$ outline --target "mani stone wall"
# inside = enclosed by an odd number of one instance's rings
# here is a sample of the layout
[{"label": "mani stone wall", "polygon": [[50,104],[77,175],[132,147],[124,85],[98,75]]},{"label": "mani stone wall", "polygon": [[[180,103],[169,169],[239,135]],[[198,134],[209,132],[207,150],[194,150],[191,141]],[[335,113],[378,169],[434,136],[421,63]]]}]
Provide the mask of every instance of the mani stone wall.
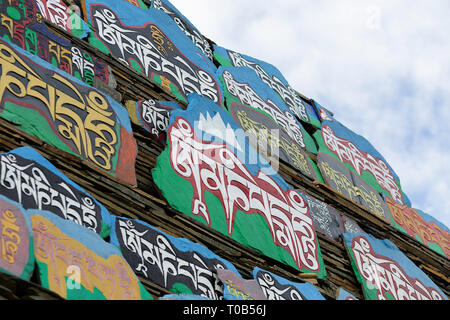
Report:
[{"label": "mani stone wall", "polygon": [[[311,285],[323,298],[333,300],[344,290],[357,299],[376,299],[378,294],[397,297],[399,291],[373,294],[358,259],[364,252],[383,260],[386,268],[394,264],[411,283],[418,279],[424,289],[413,288],[424,295],[450,297],[449,272],[449,230],[410,205],[408,198],[401,190],[400,178],[368,141],[342,126],[329,110],[292,88],[274,66],[224,48],[204,36],[166,1],[58,1],[60,11],[49,5],[50,1],[13,0],[2,4],[1,49],[2,83],[0,126],[0,153],[12,167],[10,156],[20,147],[32,147],[44,160],[31,159],[48,169],[47,163],[68,188],[82,192],[99,206],[94,219],[79,219],[78,223],[95,235],[95,243],[105,243],[105,249],[90,248],[86,237],[77,241],[93,251],[98,260],[107,259],[106,253],[117,249],[127,261],[135,292],[124,290],[117,294],[154,299],[183,290],[162,280],[163,274],[149,272],[150,266],[127,254],[119,235],[119,221],[131,228],[127,221],[139,221],[148,234],[156,232],[155,239],[166,239],[178,256],[193,264],[193,248],[205,264],[226,267],[244,279],[253,279],[257,270],[262,269],[290,283]],[[216,129],[244,130],[246,134],[239,142],[222,135],[220,152],[233,152],[232,145],[246,146],[243,155],[258,149],[257,162],[249,166],[236,151],[233,164],[244,164],[244,170],[229,172],[243,176],[270,195],[270,190],[279,190],[291,207],[304,210],[313,232],[298,238],[309,242],[314,263],[300,258],[307,246],[293,249],[280,238],[276,213],[270,211],[270,219],[254,208],[246,208],[237,200],[240,211],[227,211],[224,198],[205,181],[191,177],[183,180],[176,168],[166,165],[173,160],[169,153],[189,138],[176,140],[183,128],[180,117],[193,127],[195,133],[202,131],[211,134]],[[0,299],[69,299],[71,295],[42,277],[43,271],[52,272],[39,255],[38,228],[33,221],[50,221],[62,231],[66,223],[29,210],[37,209],[22,202],[20,208],[33,219],[28,223],[30,238],[35,245],[29,275],[0,272]],[[146,38],[160,55],[144,55],[126,45],[119,46],[113,41],[112,24],[137,36],[129,41],[143,45]],[[242,220],[263,227],[259,230],[268,244],[259,247]],[[384,163],[382,168],[370,166],[361,167],[343,153],[351,148],[360,161]],[[11,216],[4,215],[3,240],[7,241],[14,224]],[[10,241],[11,255],[3,254],[4,261],[18,261],[18,242]],[[212,145],[219,140],[194,136],[199,146]],[[180,276],[170,280],[188,287],[193,293],[199,284],[189,284]],[[206,207],[195,212],[192,200],[196,197]],[[213,267],[208,267],[210,284],[218,279]],[[70,17],[67,7],[77,5],[79,15]],[[279,137],[268,136],[263,129],[279,129]],[[4,191],[0,200],[21,202]],[[222,295],[219,289],[205,289],[212,298]],[[229,213],[236,218],[222,221],[220,227],[214,222]],[[258,173],[275,167],[277,173],[268,177]],[[73,114],[63,107],[77,105],[79,110]],[[378,240],[395,253],[391,256],[384,250]],[[204,119],[203,127],[195,127],[195,120]],[[292,199],[302,196],[304,208]],[[2,171],[2,182],[7,190],[6,173]],[[194,194],[192,181],[196,182],[200,192]],[[308,298],[308,293],[299,291],[297,297]],[[66,236],[79,226],[68,226]],[[292,222],[284,222],[283,227],[296,227]],[[122,15],[120,7],[134,14]],[[216,157],[205,152],[209,158],[219,163]],[[250,198],[248,188],[240,190]],[[24,79],[34,79],[27,87]],[[31,192],[23,189],[23,198]],[[84,129],[74,130],[74,123]],[[7,78],[8,70],[15,77]],[[206,189],[208,196],[200,199]],[[293,237],[301,233],[296,228]]]}]

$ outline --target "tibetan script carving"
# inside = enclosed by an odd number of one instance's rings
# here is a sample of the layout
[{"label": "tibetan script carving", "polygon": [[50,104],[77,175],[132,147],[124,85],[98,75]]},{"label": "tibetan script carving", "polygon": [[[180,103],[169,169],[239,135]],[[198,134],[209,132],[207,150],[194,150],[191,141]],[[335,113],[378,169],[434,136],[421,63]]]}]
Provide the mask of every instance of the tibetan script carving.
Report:
[{"label": "tibetan script carving", "polygon": [[164,140],[166,135],[167,129],[169,125],[170,112],[175,109],[171,106],[162,102],[150,99],[136,102],[136,109],[137,117],[139,121],[143,126],[143,127],[160,141]]},{"label": "tibetan script carving", "polygon": [[213,55],[211,47],[207,40],[203,37],[199,31],[188,21],[176,10],[167,3],[167,1],[161,0],[152,0],[152,7],[156,9],[160,10],[167,14],[178,26],[193,43],[211,60],[213,60]]},{"label": "tibetan script carving", "polygon": [[[101,298],[97,292],[101,293],[101,297],[110,300],[138,300],[142,298],[138,279],[119,252],[111,253],[118,249],[98,238],[92,238],[94,234],[89,231],[90,235],[77,228],[76,233],[77,237],[91,241],[88,246],[69,235],[61,229],[63,225],[67,229],[72,228],[76,225],[58,218],[50,220],[45,216],[36,214],[31,216],[35,253],[39,268],[43,264],[46,271],[40,274],[43,279],[43,283],[48,283],[48,288],[64,298],[68,297],[69,292],[84,294],[88,292],[95,298]],[[71,266],[77,270],[78,278],[71,282],[65,281]],[[88,299],[85,295],[77,299]],[[104,249],[107,255],[98,251]],[[88,290],[80,291],[81,286]]]},{"label": "tibetan script carving", "polygon": [[[216,258],[206,257],[191,243],[191,250],[187,251],[182,251],[177,248],[177,241],[182,241],[182,248],[189,248],[189,241],[182,239],[172,240],[163,233],[136,221],[120,218],[116,218],[116,235],[122,252],[125,258],[137,274],[169,290],[178,284],[182,284],[188,287],[191,293],[203,296],[212,299],[223,299],[223,287],[217,275],[217,269],[226,269],[230,266]],[[202,251],[208,251],[205,247]],[[213,255],[211,251],[209,255]]]},{"label": "tibetan script carving", "polygon": [[284,84],[282,80],[275,76],[270,76],[266,70],[259,64],[255,62],[250,61],[246,59],[240,54],[227,49],[227,51],[233,65],[237,67],[248,67],[254,70],[262,80],[265,83],[277,93],[285,103],[293,114],[303,121],[308,122],[310,120],[306,110],[306,108],[301,99],[294,89],[288,85]]},{"label": "tibetan script carving", "polygon": [[271,274],[262,270],[259,270],[255,277],[263,292],[267,299],[268,300],[306,300],[302,293],[293,286],[291,285],[283,285],[278,282]]},{"label": "tibetan script carving", "polygon": [[31,230],[27,221],[28,219],[24,209],[15,203],[6,199],[2,196],[0,196],[0,271],[6,271],[24,279],[29,280],[29,279],[34,268],[34,260],[30,251]]},{"label": "tibetan script carving", "polygon": [[406,231],[406,233],[412,237],[418,236],[426,247],[431,243],[436,244],[440,247],[447,258],[450,258],[450,233],[440,227],[432,221],[428,222],[415,210],[404,205],[400,205],[389,197],[384,198],[391,213],[393,221]]},{"label": "tibetan script carving", "polygon": [[362,236],[357,236],[352,239],[351,250],[354,257],[357,268],[365,281],[372,286],[369,287],[376,290],[378,300],[387,300],[389,295],[393,300],[445,300],[444,296],[432,287],[428,287],[420,280],[416,278],[411,278],[402,268],[397,262],[389,258],[376,253],[368,240]]},{"label": "tibetan script carving", "polygon": [[271,157],[279,158],[288,163],[297,169],[303,174],[314,180],[316,178],[313,170],[303,149],[288,136],[285,131],[280,128],[277,124],[263,114],[241,104],[233,103],[228,107],[233,117],[246,133],[253,147],[266,153]]},{"label": "tibetan script carving", "polygon": [[[8,40],[26,51],[35,55],[62,70],[90,85],[94,85],[94,79],[97,79],[107,84],[109,83],[110,73],[107,65],[102,61],[49,31],[42,19],[41,14],[38,9],[38,5],[46,6],[41,2],[35,2],[31,0],[24,0],[23,2],[17,1],[13,1],[9,4],[5,1],[0,4],[0,36]],[[64,4],[58,3],[53,7],[58,9],[56,12],[67,14],[57,8]],[[12,11],[16,12],[19,16],[11,17]],[[47,4],[52,3],[47,0]]]},{"label": "tibetan script carving", "polygon": [[324,124],[322,127],[322,135],[324,142],[328,149],[332,152],[339,158],[341,162],[350,164],[360,176],[364,170],[371,173],[382,188],[388,192],[397,201],[403,204],[403,199],[401,191],[397,184],[389,167],[382,159],[375,158],[369,153],[360,151],[351,141],[337,137],[333,131],[328,125]]},{"label": "tibetan script carving", "polygon": [[338,240],[343,231],[343,228],[341,224],[341,220],[340,216],[334,208],[319,200],[318,200],[311,196],[305,195],[309,205],[311,214],[314,224],[316,231],[321,232],[331,238],[331,239]]},{"label": "tibetan script carving", "polygon": [[[47,142],[79,156],[100,168],[114,175],[122,177],[126,181],[134,185],[135,181],[134,168],[130,168],[129,164],[124,164],[120,152],[125,146],[127,159],[133,162],[132,155],[136,153],[136,144],[132,135],[128,117],[118,117],[111,100],[96,90],[72,81],[50,69],[45,69],[24,55],[20,54],[4,41],[0,39],[0,64],[2,68],[0,78],[0,116],[17,123],[26,131],[35,135]],[[38,121],[46,121],[52,133],[44,134],[44,128],[35,131]],[[121,171],[131,169],[131,172]]]},{"label": "tibetan script carving", "polygon": [[368,185],[358,177],[356,176],[341,164],[326,154],[320,153],[318,159],[320,169],[328,185],[337,191],[348,197],[352,200],[362,205],[379,217],[388,221],[388,217],[387,208],[382,198]]},{"label": "tibetan script carving", "polygon": [[312,220],[306,202],[300,194],[294,190],[284,190],[270,177],[260,170],[257,175],[252,175],[237,156],[228,148],[226,144],[205,142],[196,137],[193,129],[189,122],[178,116],[169,129],[168,139],[171,147],[171,155],[170,159],[173,170],[180,176],[191,182],[194,189],[194,195],[192,201],[192,213],[202,217],[210,226],[211,220],[203,195],[206,189],[216,195],[221,201],[224,211],[229,235],[233,233],[234,219],[238,209],[246,213],[256,213],[262,215],[270,229],[274,243],[288,251],[300,270],[306,268],[314,272],[318,272],[320,268],[316,238]]},{"label": "tibetan script carving", "polygon": [[30,209],[47,210],[65,219],[73,221],[78,224],[86,227],[97,233],[101,233],[101,224],[102,218],[101,213],[102,209],[98,203],[90,196],[71,185],[54,172],[43,166],[33,161],[12,153],[0,154],[0,194],[1,194],[19,203],[26,209]]},{"label": "tibetan script carving", "polygon": [[[89,8],[90,12],[90,17],[96,37],[106,46],[112,55],[131,67],[137,63],[141,72],[152,80],[157,76],[162,78],[162,86],[170,90],[171,85],[175,86],[178,91],[185,99],[189,93],[195,92],[212,100],[220,105],[222,101],[219,85],[213,76],[186,57],[187,53],[183,54],[156,23],[147,22],[142,27],[124,25],[115,11],[105,5],[99,4],[91,4]],[[132,7],[126,9],[135,9],[137,14],[145,14],[144,10]],[[168,22],[172,22],[168,17]],[[190,45],[194,46],[187,40]]]},{"label": "tibetan script carving", "polygon": [[280,109],[274,102],[269,99],[265,101],[251,88],[249,84],[237,82],[229,71],[225,70],[222,74],[227,91],[232,95],[240,100],[244,104],[266,113],[302,148],[306,147],[303,136],[302,130],[294,116],[287,110]]},{"label": "tibetan script carving", "polygon": [[257,281],[253,279],[249,280],[243,279],[237,275],[231,270],[221,269],[217,271],[219,279],[223,282],[224,288],[224,300],[265,300],[267,299],[260,287]]}]

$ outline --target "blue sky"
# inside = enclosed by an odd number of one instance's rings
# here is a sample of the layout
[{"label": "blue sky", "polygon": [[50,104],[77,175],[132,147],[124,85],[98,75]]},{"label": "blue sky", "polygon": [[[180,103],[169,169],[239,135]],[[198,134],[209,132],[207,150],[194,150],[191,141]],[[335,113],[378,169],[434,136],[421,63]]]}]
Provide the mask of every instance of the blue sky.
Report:
[{"label": "blue sky", "polygon": [[423,1],[389,0],[380,1],[332,0],[313,1],[291,0],[270,1],[266,0],[236,0],[218,1],[196,0],[170,0],[205,36],[222,46],[271,63],[276,66],[295,89],[330,109],[338,120],[355,132],[369,140],[391,165],[400,178],[403,190],[408,195],[414,208],[420,209],[444,223],[450,226],[450,111],[450,44],[448,40],[450,1],[446,0]]}]

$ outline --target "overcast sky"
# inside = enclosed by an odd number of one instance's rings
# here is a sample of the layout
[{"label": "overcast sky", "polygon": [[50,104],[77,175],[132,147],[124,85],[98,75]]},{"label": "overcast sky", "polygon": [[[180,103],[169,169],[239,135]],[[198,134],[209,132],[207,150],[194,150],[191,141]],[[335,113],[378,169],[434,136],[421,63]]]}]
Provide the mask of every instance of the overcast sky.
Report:
[{"label": "overcast sky", "polygon": [[396,0],[374,1],[340,0],[303,1],[287,0],[274,1],[258,0],[232,0],[222,1],[200,0],[170,0],[206,37],[219,45],[254,57],[275,65],[296,90],[318,102],[332,111],[337,119],[352,130],[368,139],[390,164],[400,178],[403,191],[408,195],[414,208],[421,209],[450,227],[450,128],[450,43],[449,39],[450,21],[450,0],[418,1]]}]

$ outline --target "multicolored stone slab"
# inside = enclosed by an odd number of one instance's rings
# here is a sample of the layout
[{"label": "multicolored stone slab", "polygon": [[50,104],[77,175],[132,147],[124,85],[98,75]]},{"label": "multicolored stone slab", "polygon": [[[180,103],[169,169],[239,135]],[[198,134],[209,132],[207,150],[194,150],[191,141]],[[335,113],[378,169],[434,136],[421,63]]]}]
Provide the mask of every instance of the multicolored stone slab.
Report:
[{"label": "multicolored stone slab", "polygon": [[152,296],[146,291],[118,249],[114,246],[106,242],[93,232],[70,221],[65,220],[46,211],[30,210],[30,217],[32,225],[34,245],[34,252],[39,271],[39,275],[42,286],[58,294],[63,298],[69,300],[153,300]]},{"label": "multicolored stone slab", "polygon": [[450,229],[432,217],[420,210],[411,208],[405,205],[400,205],[391,198],[386,195],[385,201],[390,212],[393,226],[404,233],[412,237],[431,249],[450,259]]},{"label": "multicolored stone slab", "polygon": [[344,243],[349,254],[357,280],[361,283],[366,300],[449,300],[439,287],[430,280],[428,276],[398,249],[393,243],[388,240],[379,240],[368,234],[362,233],[343,233]]},{"label": "multicolored stone slab", "polygon": [[284,130],[287,135],[300,147],[312,153],[317,153],[317,148],[312,138],[306,131],[285,103],[258,75],[254,70],[246,67],[219,67],[217,71],[217,77],[221,80],[228,110],[233,103],[235,103],[252,108],[262,114],[268,117]]},{"label": "multicolored stone slab", "polygon": [[111,243],[118,247],[129,264],[136,274],[174,293],[190,294],[199,295],[214,300],[223,299],[223,286],[217,275],[217,269],[229,269],[238,274],[238,272],[232,264],[216,255],[206,247],[183,238],[177,238],[169,235],[141,221],[117,217],[111,235]]},{"label": "multicolored stone slab", "polygon": [[216,68],[212,61],[205,56],[180,29],[178,25],[163,11],[152,8],[147,10],[143,10],[121,0],[85,0],[88,17],[88,22],[93,26],[89,39],[90,44],[102,51],[113,56],[137,72],[144,75],[172,94],[181,101],[187,102],[187,94],[194,92],[210,99],[221,107],[223,103],[223,94],[219,82],[215,77]]},{"label": "multicolored stone slab", "polygon": [[225,67],[247,67],[254,70],[262,81],[275,91],[292,113],[300,120],[320,128],[321,124],[314,111],[307,106],[297,92],[292,88],[279,70],[274,66],[268,63],[240,53],[215,45],[213,44],[214,56],[221,65]]},{"label": "multicolored stone slab", "polygon": [[326,274],[313,223],[306,200],[298,191],[290,189],[286,183],[273,169],[251,146],[245,135],[228,113],[208,99],[192,94],[189,98],[188,110],[174,110],[171,115],[166,148],[158,158],[156,168],[151,172],[155,182],[171,206],[180,211],[241,243],[250,248],[306,273],[316,273],[321,280]]},{"label": "multicolored stone slab", "polygon": [[[86,37],[89,31],[89,28],[80,17],[79,13],[80,8],[76,5],[68,6],[64,0],[34,0],[43,19],[47,20],[57,26],[77,37],[83,38]],[[30,0],[19,0],[20,3],[27,5],[26,1],[32,1]]]},{"label": "multicolored stone slab", "polygon": [[325,299],[316,287],[309,283],[299,283],[293,282],[257,267],[255,267],[253,271],[253,276],[260,286],[267,300],[325,300]]},{"label": "multicolored stone slab", "polygon": [[42,60],[3,40],[0,40],[0,64],[2,69],[0,79],[0,117],[14,123],[22,130],[62,150],[77,156],[122,181],[129,184],[136,185],[136,180],[134,164],[137,152],[137,145],[134,139],[128,114],[126,109],[110,98],[92,87],[86,86],[79,80],[64,73]]},{"label": "multicolored stone slab", "polygon": [[314,134],[315,138],[319,145],[319,151],[329,155],[343,164],[353,173],[355,174],[379,193],[388,195],[400,204],[404,204],[403,193],[400,186],[399,178],[380,153],[363,137],[356,134],[338,122],[325,120],[322,125],[321,131]]},{"label": "multicolored stone slab", "polygon": [[222,269],[218,269],[218,277],[222,282],[224,286],[224,299],[227,300],[267,300],[267,299],[257,281],[253,279],[248,280],[242,278],[236,274],[232,270]]},{"label": "multicolored stone slab", "polygon": [[204,54],[207,57],[211,60],[213,60],[213,54],[211,46],[196,27],[168,0],[151,0],[151,7],[162,11],[168,15],[179,27],[185,34]]},{"label": "multicolored stone slab", "polygon": [[321,233],[334,240],[337,241],[343,232],[343,228],[340,215],[334,208],[319,200],[309,195],[304,195],[308,203],[316,231]]},{"label": "multicolored stone slab", "polygon": [[324,153],[319,153],[317,159],[318,165],[323,177],[328,185],[333,189],[342,194],[351,200],[362,205],[370,211],[376,216],[388,223],[390,223],[388,212],[385,202],[378,193],[361,179],[334,158]]},{"label": "multicolored stone slab", "polygon": [[146,100],[134,101],[127,101],[126,106],[129,112],[131,121],[136,124],[142,127],[151,134],[152,137],[158,141],[165,142],[166,138],[170,115],[171,111],[182,108],[174,101],[158,101],[151,99]]},{"label": "multicolored stone slab", "polygon": [[0,195],[20,204],[25,209],[46,210],[62,218],[70,220],[91,230],[105,238],[109,235],[111,224],[110,215],[107,209],[103,206],[93,197],[79,186],[68,178],[47,160],[31,147],[22,147],[0,155]]},{"label": "multicolored stone slab", "polygon": [[264,114],[259,112],[254,109],[238,103],[231,103],[228,108],[233,118],[236,122],[245,132],[252,146],[270,162],[273,167],[278,167],[279,159],[290,165],[312,180],[317,180],[316,172],[314,168],[316,166],[301,147],[279,126],[269,117]]},{"label": "multicolored stone slab", "polygon": [[[92,55],[51,32],[47,27],[39,11],[39,1],[27,0],[13,0],[0,2],[0,37],[16,45],[26,51],[51,64],[61,70],[92,86],[94,83],[101,82],[107,85],[112,85],[110,79],[112,77],[106,64]],[[55,10],[47,9],[51,12],[60,12],[65,15],[65,11],[59,9],[60,2],[56,2],[52,8]],[[52,1],[46,1],[48,6]]]},{"label": "multicolored stone slab", "polygon": [[124,0],[135,6],[142,9],[148,9],[147,5],[141,0]]},{"label": "multicolored stone slab", "polygon": [[20,204],[0,195],[0,272],[5,272],[16,276],[28,281],[33,273],[35,261],[34,259],[32,233],[31,228],[31,223],[25,209]]}]

